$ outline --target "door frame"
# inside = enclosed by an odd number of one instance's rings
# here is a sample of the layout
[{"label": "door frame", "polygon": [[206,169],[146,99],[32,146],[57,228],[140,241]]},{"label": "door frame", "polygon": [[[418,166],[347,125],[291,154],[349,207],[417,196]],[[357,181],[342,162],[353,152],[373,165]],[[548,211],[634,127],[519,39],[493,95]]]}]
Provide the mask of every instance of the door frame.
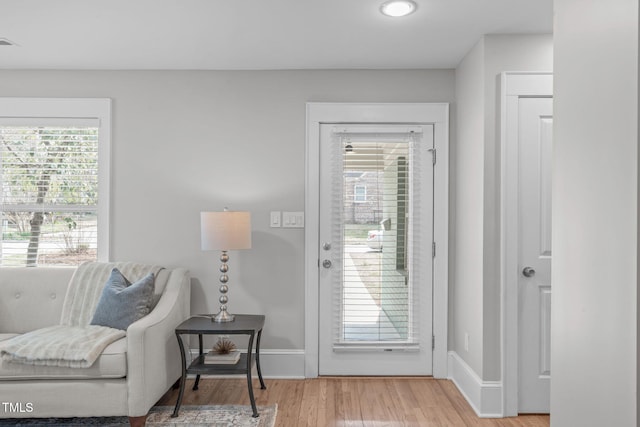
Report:
[{"label": "door frame", "polygon": [[551,72],[503,72],[501,76],[501,106],[500,110],[501,148],[501,260],[500,285],[502,298],[500,327],[501,345],[502,403],[503,416],[518,416],[518,363],[519,359],[518,350],[519,329],[518,320],[519,291],[518,284],[519,267],[518,262],[519,245],[518,236],[519,223],[518,212],[518,152],[518,100],[524,97],[553,97],[553,76]]},{"label": "door frame", "polygon": [[361,123],[414,124],[425,123],[434,125],[434,143],[437,159],[434,169],[434,242],[436,242],[436,255],[433,259],[433,358],[432,375],[436,378],[447,378],[448,314],[448,250],[449,158],[449,103],[345,103],[307,102],[306,107],[305,199],[305,360],[305,378],[314,378],[318,376],[319,350],[319,273],[320,245],[319,238],[320,124],[325,123]]}]

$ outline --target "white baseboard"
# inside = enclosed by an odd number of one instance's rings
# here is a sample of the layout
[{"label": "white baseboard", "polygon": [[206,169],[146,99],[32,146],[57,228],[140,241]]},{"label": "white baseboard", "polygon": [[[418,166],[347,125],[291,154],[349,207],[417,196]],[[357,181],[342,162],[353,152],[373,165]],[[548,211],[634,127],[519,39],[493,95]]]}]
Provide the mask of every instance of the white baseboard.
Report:
[{"label": "white baseboard", "polygon": [[[261,370],[264,378],[293,379],[301,379],[305,378],[304,364],[305,356],[304,350],[297,350],[287,349],[283,350],[277,349],[261,349],[260,354],[260,360]],[[191,349],[191,358],[197,357],[198,349]]]},{"label": "white baseboard", "polygon": [[448,371],[449,377],[459,390],[479,417],[484,418],[503,418],[502,403],[502,382],[498,381],[483,381],[456,352],[450,351],[448,354]]}]

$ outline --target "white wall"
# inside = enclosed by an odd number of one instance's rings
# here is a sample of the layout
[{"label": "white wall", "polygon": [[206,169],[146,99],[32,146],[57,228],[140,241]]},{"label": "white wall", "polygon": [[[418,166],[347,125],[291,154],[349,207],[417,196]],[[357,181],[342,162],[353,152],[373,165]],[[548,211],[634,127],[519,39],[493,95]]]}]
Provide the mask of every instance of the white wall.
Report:
[{"label": "white wall", "polygon": [[554,38],[555,42],[554,95],[553,258],[552,340],[551,423],[552,427],[591,426],[637,426],[637,363],[638,159],[638,2],[634,0],[555,0]]},{"label": "white wall", "polygon": [[[454,230],[453,241],[450,246],[452,269],[450,276],[452,285],[450,290],[453,319],[450,329],[453,333],[451,349],[455,351],[478,375],[482,375],[483,293],[483,223],[484,129],[484,39],[481,39],[467,55],[456,70],[456,91],[457,139],[452,157],[456,170],[455,179],[451,181],[454,188],[455,207],[451,211],[456,213],[450,227]],[[469,333],[469,352],[464,349],[464,333]]]},{"label": "white wall", "polygon": [[[456,176],[454,182],[455,211],[453,252],[452,285],[451,293],[453,316],[453,349],[483,381],[500,381],[500,172],[499,113],[499,73],[506,71],[551,71],[553,67],[553,37],[549,35],[488,35],[483,37],[467,55],[456,69],[457,140],[455,150]],[[464,333],[469,333],[469,352],[464,349]]]},{"label": "white wall", "polygon": [[270,211],[300,211],[304,210],[305,144],[305,101],[363,102],[453,102],[454,74],[452,70],[412,70],[408,71],[265,71],[261,72],[167,71],[0,71],[0,95],[5,96],[69,97],[107,97],[113,99],[112,259],[142,261],[189,268],[194,278],[192,313],[218,311],[218,253],[200,251],[199,211],[225,208],[252,211],[253,249],[230,253],[230,312],[266,313],[267,319],[262,345],[266,349],[304,349],[304,318],[303,231],[299,229],[270,229],[268,220]]}]

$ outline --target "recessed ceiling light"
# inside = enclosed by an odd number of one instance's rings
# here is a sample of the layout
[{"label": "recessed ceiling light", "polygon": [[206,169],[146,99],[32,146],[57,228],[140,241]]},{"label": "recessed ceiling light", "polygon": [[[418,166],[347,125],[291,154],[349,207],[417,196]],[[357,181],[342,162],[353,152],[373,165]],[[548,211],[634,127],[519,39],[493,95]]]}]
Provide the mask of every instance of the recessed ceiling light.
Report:
[{"label": "recessed ceiling light", "polygon": [[380,9],[383,14],[392,17],[400,17],[408,15],[412,13],[416,10],[417,6],[413,1],[409,0],[394,0],[383,3]]}]

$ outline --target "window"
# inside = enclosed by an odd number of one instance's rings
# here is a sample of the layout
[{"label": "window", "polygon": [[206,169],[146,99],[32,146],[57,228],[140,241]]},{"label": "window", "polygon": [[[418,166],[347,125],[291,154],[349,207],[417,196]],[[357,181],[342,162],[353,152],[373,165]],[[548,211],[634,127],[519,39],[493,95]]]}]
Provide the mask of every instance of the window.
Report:
[{"label": "window", "polygon": [[110,101],[105,99],[72,99],[0,98],[0,228],[2,232],[0,239],[0,267],[25,266],[74,266],[88,260],[108,260],[109,141],[110,119]]},{"label": "window", "polygon": [[367,201],[367,187],[364,185],[355,185],[354,188],[354,202],[361,203],[363,203]]},{"label": "window", "polygon": [[[379,349],[400,348],[414,351],[420,346],[420,302],[425,289],[425,277],[429,277],[430,265],[424,263],[424,250],[432,244],[432,188],[433,164],[429,149],[433,146],[431,125],[408,126],[402,125],[381,127],[378,132],[371,132],[372,126],[351,125],[335,127],[327,158],[335,159],[331,169],[332,196],[331,233],[333,242],[340,247],[342,254],[332,268],[333,312],[333,350],[337,352],[360,352],[364,349]],[[368,202],[354,209],[352,202]],[[360,176],[360,181],[352,183],[353,176]],[[348,141],[349,150],[343,149]]]}]

